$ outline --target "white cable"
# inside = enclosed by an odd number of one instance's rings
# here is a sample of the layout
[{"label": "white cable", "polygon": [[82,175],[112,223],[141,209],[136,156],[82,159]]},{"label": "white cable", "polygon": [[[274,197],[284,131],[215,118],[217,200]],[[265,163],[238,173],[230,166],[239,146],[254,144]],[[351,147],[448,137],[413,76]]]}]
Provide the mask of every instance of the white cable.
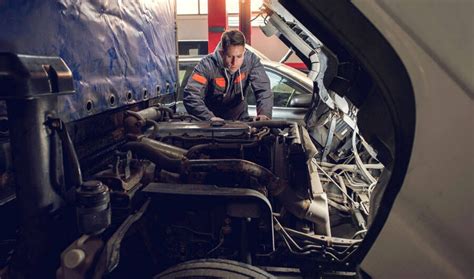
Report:
[{"label": "white cable", "polygon": [[332,178],[324,169],[320,166],[319,165],[315,159],[313,157],[312,161],[317,167],[318,168],[330,179],[332,183],[333,183],[340,189],[342,193],[348,197],[352,202],[356,204],[356,202],[346,193],[344,191],[340,185],[333,179]]},{"label": "white cable", "polygon": [[361,171],[362,175],[367,179],[370,184],[374,183],[375,182],[376,183],[377,181],[367,170],[364,166],[364,165],[358,153],[356,143],[356,139],[358,131],[357,129],[353,131],[352,142],[354,158],[356,163]]}]

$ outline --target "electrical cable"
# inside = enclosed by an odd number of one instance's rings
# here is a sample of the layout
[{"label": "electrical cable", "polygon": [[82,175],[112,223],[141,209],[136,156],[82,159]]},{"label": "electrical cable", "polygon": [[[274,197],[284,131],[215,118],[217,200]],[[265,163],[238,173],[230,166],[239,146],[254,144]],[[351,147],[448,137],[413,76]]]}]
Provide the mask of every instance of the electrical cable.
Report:
[{"label": "electrical cable", "polygon": [[330,179],[332,183],[333,183],[340,189],[342,193],[348,197],[353,203],[357,203],[346,193],[345,194],[341,186],[325,171],[324,170],[317,162],[314,158],[312,160],[315,165]]},{"label": "electrical cable", "polygon": [[375,178],[372,176],[364,166],[364,165],[358,153],[356,143],[356,139],[358,132],[357,128],[356,130],[353,131],[352,142],[354,158],[355,158],[355,161],[361,171],[362,175],[367,179],[370,184],[376,182]]}]

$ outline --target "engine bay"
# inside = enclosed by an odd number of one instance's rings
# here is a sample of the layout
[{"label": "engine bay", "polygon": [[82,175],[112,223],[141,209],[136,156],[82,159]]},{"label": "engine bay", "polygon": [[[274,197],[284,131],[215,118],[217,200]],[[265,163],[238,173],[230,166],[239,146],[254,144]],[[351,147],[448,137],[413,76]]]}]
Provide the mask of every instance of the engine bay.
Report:
[{"label": "engine bay", "polygon": [[[1,190],[12,189],[17,196],[6,200],[2,213],[6,225],[1,237],[1,273],[34,275],[35,270],[45,275],[55,273],[57,278],[121,278],[125,276],[165,278],[186,277],[197,270],[205,270],[219,277],[233,277],[221,270],[245,270],[250,278],[293,275],[315,277],[322,275],[355,276],[358,262],[354,258],[370,226],[379,203],[373,201],[373,191],[378,188],[385,168],[378,159],[377,151],[368,144],[360,134],[357,125],[358,108],[326,87],[324,76],[318,67],[325,67],[332,53],[316,51],[323,46],[300,31],[302,52],[310,55],[315,87],[304,125],[295,122],[278,120],[260,121],[225,121],[203,122],[190,115],[176,113],[176,101],[171,94],[161,95],[159,85],[151,98],[146,89],[138,97],[129,92],[122,99],[104,89],[101,101],[107,109],[94,112],[94,99],[87,100],[85,110],[72,118],[73,112],[58,107],[58,95],[73,95],[76,89],[71,71],[60,58],[7,54],[3,58],[9,66],[3,88],[15,88],[11,91],[1,91],[1,98],[7,100],[9,131],[5,138],[9,138],[15,167],[15,182],[6,171]],[[287,26],[287,36],[300,29],[294,27],[295,20],[267,11],[271,24]],[[166,92],[170,93],[171,85],[166,81]],[[23,225],[17,232],[17,223]]]},{"label": "engine bay", "polygon": [[[373,151],[354,130],[348,130],[337,140],[332,141],[333,145],[323,161],[323,154],[326,149],[313,139],[305,128],[295,122],[283,121],[231,122],[201,122],[188,115],[176,114],[168,107],[153,106],[142,110],[124,112],[122,127],[127,140],[113,151],[113,163],[91,175],[74,194],[85,198],[83,204],[75,203],[79,230],[85,234],[62,252],[62,264],[59,272],[65,279],[74,274],[84,274],[95,265],[95,274],[107,274],[113,278],[122,274],[140,274],[145,277],[150,277],[176,265],[199,259],[224,259],[256,266],[268,271],[275,271],[276,267],[310,274],[339,271],[354,271],[349,258],[357,249],[367,230],[371,211],[369,206],[370,196],[384,167],[373,156]],[[90,242],[97,246],[84,256],[95,260],[88,269],[68,264],[66,259],[78,249],[86,251]],[[137,271],[137,262],[147,266]],[[321,121],[320,129],[325,129],[326,121]]]}]

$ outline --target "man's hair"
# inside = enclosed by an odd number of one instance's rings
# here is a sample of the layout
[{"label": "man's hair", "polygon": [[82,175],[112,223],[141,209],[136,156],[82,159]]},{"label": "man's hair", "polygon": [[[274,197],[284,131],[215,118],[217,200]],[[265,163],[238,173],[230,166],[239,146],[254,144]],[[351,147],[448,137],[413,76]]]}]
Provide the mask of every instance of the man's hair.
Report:
[{"label": "man's hair", "polygon": [[237,30],[231,30],[223,33],[221,39],[221,43],[223,51],[226,52],[230,46],[244,46],[245,48],[246,41],[245,37],[243,33]]}]

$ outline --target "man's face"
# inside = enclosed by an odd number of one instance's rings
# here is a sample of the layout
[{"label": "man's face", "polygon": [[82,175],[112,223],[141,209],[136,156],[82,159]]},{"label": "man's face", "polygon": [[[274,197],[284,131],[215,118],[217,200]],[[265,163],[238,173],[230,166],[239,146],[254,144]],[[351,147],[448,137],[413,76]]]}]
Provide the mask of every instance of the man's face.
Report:
[{"label": "man's face", "polygon": [[228,47],[227,51],[222,53],[223,56],[224,66],[229,69],[231,73],[233,73],[237,71],[242,65],[244,58],[245,47],[240,45],[234,46],[236,45],[232,45]]}]

